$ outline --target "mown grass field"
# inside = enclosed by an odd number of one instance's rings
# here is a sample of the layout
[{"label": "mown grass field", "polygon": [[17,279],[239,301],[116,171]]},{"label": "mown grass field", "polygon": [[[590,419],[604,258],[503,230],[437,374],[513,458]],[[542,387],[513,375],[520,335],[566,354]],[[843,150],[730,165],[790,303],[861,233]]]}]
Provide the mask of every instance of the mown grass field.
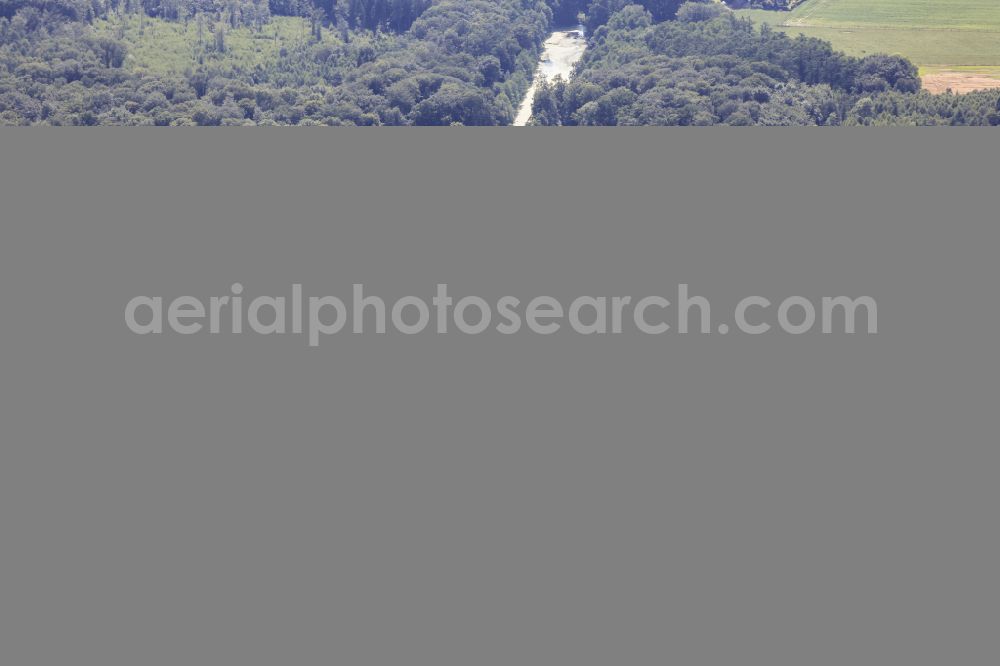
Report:
[{"label": "mown grass field", "polygon": [[742,10],[738,12],[760,22],[766,22],[790,34],[800,33],[829,41],[837,48],[853,55],[861,56],[875,52],[897,53],[907,57],[920,67],[927,88],[940,92],[939,79],[949,84],[965,78],[981,82],[993,79],[1000,85],[1000,0],[808,0],[792,11],[780,12],[757,10]]}]

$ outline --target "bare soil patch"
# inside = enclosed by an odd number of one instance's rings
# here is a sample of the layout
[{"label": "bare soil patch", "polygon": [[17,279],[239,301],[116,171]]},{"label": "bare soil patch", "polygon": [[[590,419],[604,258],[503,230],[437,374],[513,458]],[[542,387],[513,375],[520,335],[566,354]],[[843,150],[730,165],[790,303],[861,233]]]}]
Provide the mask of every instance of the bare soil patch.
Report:
[{"label": "bare soil patch", "polygon": [[950,71],[941,71],[922,76],[923,87],[930,92],[936,94],[943,93],[950,89],[954,93],[962,94],[984,89],[1000,88],[1000,79],[977,73]]}]

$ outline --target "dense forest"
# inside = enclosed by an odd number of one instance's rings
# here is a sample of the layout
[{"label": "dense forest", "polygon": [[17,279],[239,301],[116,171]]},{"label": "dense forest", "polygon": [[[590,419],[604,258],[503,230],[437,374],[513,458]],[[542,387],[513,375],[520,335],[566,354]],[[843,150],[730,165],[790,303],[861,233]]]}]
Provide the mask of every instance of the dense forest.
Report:
[{"label": "dense forest", "polygon": [[[416,124],[508,125],[531,79],[539,48],[554,17],[551,8],[540,0],[351,0],[345,3],[306,4],[296,0],[145,0],[0,0],[0,122],[7,124],[154,124],[158,125],[327,124],[387,125]],[[131,50],[157,36],[161,45],[176,37],[187,61],[174,71],[162,72],[130,66]],[[261,52],[270,57],[252,58]]]},{"label": "dense forest", "polygon": [[765,25],[756,28],[749,20],[736,18],[719,3],[686,3],[679,8],[675,20],[656,22],[650,12],[636,4],[622,9],[589,36],[589,44],[573,80],[542,86],[533,104],[534,123],[552,125],[887,125],[909,124],[1000,125],[1000,90],[960,95],[932,95],[922,90],[916,67],[901,56],[875,55],[855,59],[833,50],[829,43],[813,38],[792,38]]},{"label": "dense forest", "polygon": [[748,125],[1000,124],[999,91],[935,96],[922,91],[915,66],[894,56],[847,57],[820,40],[788,36],[734,17],[722,3],[667,0],[469,0],[0,0],[0,124],[108,125],[503,125],[511,123],[531,80],[543,43],[552,26],[585,22],[589,45],[573,79],[541,85],[533,104],[534,125],[746,124]]}]

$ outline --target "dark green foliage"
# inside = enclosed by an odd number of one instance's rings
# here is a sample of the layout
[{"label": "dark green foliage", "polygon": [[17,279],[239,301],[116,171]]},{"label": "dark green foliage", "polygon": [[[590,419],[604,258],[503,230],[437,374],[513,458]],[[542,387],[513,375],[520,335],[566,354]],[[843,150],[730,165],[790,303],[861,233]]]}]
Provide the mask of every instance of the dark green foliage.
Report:
[{"label": "dark green foliage", "polygon": [[[340,4],[310,6],[308,13],[299,2],[283,5],[271,2],[268,11],[282,10],[306,16],[308,40],[279,50],[276,56],[248,71],[228,57],[232,29],[255,29],[255,21],[270,20],[271,13],[250,15],[254,0],[217,1],[212,12],[191,14],[192,0],[147,0],[146,13],[171,14],[196,23],[202,49],[189,73],[165,75],[134,74],[126,68],[127,46],[122,40],[91,28],[88,22],[25,5],[9,19],[0,18],[0,124],[82,124],[229,125],[233,124],[478,125],[508,124],[514,117],[514,103],[523,96],[553,15],[543,0],[434,0],[432,4],[354,2],[356,13],[338,17]],[[393,7],[420,7],[422,15],[394,21]],[[375,31],[347,26],[347,22],[364,23],[379,15]],[[94,16],[111,13],[113,26],[121,14],[101,4]],[[394,35],[394,28],[412,22],[403,33]]]},{"label": "dark green foliage", "polygon": [[[340,0],[343,5],[344,15],[352,27],[371,30],[385,29],[401,32],[409,28],[413,23],[431,4],[430,0]],[[329,18],[334,19],[338,3],[334,0],[323,0],[321,6]]]},{"label": "dark green foliage", "polygon": [[560,77],[555,82],[551,85],[544,79],[540,81],[532,105],[532,118],[533,124],[538,125],[556,126],[562,124],[559,112],[560,101],[566,86]]},{"label": "dark green foliage", "polygon": [[773,10],[790,10],[801,4],[805,0],[730,0],[726,3],[733,8],[753,8]]},{"label": "dark green foliage", "polygon": [[[922,91],[915,66],[899,56],[847,57],[821,40],[786,35],[734,17],[719,4],[653,0],[631,5],[624,0],[93,0],[0,0],[0,124],[113,125],[239,125],[246,124],[407,125],[508,125],[530,81],[542,43],[554,22],[568,23],[586,10],[589,46],[572,80],[540,84],[533,106],[533,123],[545,125],[637,125],[641,124],[824,125],[953,124],[1000,125],[1000,91],[935,96]],[[142,34],[190,24],[178,65],[158,73],[135,66],[144,46]],[[275,15],[292,15],[303,19],[280,19],[302,36],[279,44],[274,28],[265,29]],[[274,47],[266,59],[240,60],[240,50],[259,53],[262,42]]]},{"label": "dark green foliage", "polygon": [[76,20],[86,19],[87,10],[90,5],[89,0],[0,0],[0,17],[10,18],[25,8],[37,10],[39,16],[50,14]]},{"label": "dark green foliage", "polygon": [[683,22],[695,22],[709,20],[720,17],[728,11],[726,7],[720,3],[712,2],[686,2],[679,6],[676,15],[677,20]]},{"label": "dark green foliage", "polygon": [[675,21],[655,22],[649,11],[635,4],[621,9],[592,34],[577,75],[558,96],[556,110],[547,109],[534,120],[539,124],[590,125],[777,125],[982,124],[1000,123],[996,106],[1000,91],[987,91],[962,96],[922,93],[916,66],[899,56],[874,55],[859,59],[834,51],[827,42],[806,37],[791,38],[764,25],[756,29],[748,20],[736,18],[717,5],[686,5]]},{"label": "dark green foliage", "polygon": [[587,9],[587,32],[592,32],[605,25],[618,12],[630,5],[640,7],[648,12],[654,22],[659,22],[675,18],[678,9],[686,0],[592,0]]}]

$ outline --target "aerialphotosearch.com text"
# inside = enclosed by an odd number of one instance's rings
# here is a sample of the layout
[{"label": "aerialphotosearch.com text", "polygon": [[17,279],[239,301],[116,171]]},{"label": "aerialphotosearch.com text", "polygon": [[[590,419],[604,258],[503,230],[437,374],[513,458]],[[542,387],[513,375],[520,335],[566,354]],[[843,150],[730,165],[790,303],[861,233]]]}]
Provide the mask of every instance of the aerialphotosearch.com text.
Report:
[{"label": "aerialphotosearch.com text", "polygon": [[527,299],[507,295],[491,301],[470,294],[456,299],[445,284],[437,284],[435,294],[428,300],[414,295],[388,301],[365,291],[364,284],[354,284],[349,300],[331,296],[305,296],[302,284],[292,284],[288,297],[263,295],[250,298],[240,283],[233,283],[227,294],[204,299],[187,295],[171,299],[138,295],[125,305],[126,324],[135,334],[159,334],[169,330],[179,334],[218,333],[292,334],[308,336],[308,346],[317,347],[323,338],[344,332],[385,334],[390,326],[397,332],[410,335],[428,332],[477,335],[492,329],[506,336],[524,331],[546,336],[564,329],[583,335],[616,334],[631,331],[649,335],[675,333],[727,334],[731,331],[753,336],[775,331],[796,335],[812,332],[852,334],[863,319],[863,332],[877,334],[877,304],[872,297],[825,296],[814,300],[796,295],[773,301],[760,295],[740,299],[728,320],[714,323],[710,300],[691,293],[688,284],[680,283],[673,298],[661,296],[580,296],[569,301],[542,295]]}]

